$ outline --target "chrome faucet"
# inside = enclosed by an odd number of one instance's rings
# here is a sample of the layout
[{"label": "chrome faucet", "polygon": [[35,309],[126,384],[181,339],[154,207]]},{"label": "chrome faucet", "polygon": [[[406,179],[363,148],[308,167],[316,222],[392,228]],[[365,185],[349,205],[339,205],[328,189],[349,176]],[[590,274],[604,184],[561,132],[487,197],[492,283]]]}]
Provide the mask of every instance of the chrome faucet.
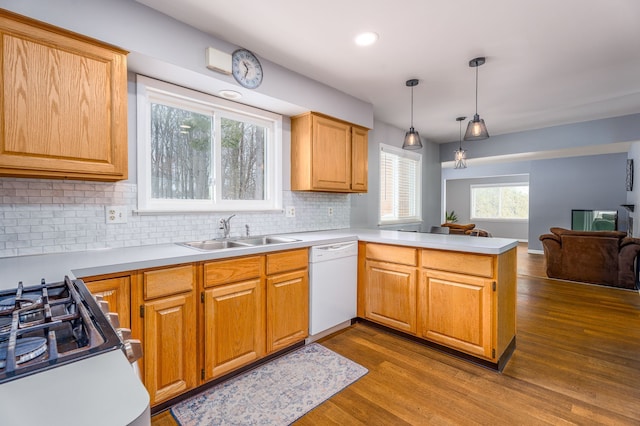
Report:
[{"label": "chrome faucet", "polygon": [[219,229],[223,229],[223,235],[224,239],[225,239],[229,238],[230,232],[230,223],[231,219],[236,215],[234,214],[227,218],[228,219],[222,218],[220,220],[220,225]]},{"label": "chrome faucet", "polygon": [[245,224],[246,237],[249,237],[250,235],[250,228],[248,224]]}]

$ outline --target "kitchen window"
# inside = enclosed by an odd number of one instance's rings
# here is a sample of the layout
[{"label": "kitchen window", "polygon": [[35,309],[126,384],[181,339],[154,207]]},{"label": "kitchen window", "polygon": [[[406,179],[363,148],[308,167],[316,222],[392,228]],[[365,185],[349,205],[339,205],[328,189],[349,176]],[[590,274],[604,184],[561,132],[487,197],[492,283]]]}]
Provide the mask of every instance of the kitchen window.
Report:
[{"label": "kitchen window", "polygon": [[421,154],[407,151],[380,143],[380,201],[379,224],[415,223],[421,221]]},{"label": "kitchen window", "polygon": [[282,116],[141,76],[137,76],[138,148],[138,209],[142,212],[213,211],[261,211],[282,209],[281,171]]},{"label": "kitchen window", "polygon": [[511,183],[505,184],[471,185],[471,220],[504,220],[515,221],[519,220],[524,221],[528,220],[529,204],[529,183]]}]

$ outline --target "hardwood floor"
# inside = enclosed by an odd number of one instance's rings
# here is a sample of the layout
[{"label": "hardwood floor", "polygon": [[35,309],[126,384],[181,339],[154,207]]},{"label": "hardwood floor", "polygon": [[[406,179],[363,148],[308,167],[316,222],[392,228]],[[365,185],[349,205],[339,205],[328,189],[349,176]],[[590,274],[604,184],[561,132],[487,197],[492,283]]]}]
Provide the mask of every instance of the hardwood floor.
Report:
[{"label": "hardwood floor", "polygon": [[[368,374],[300,419],[295,425],[435,425],[466,424],[516,425],[575,424],[640,425],[640,295],[633,291],[546,279],[539,255],[526,255],[526,245],[523,253],[519,249],[518,282],[518,326],[516,351],[502,373],[495,372],[366,325],[357,324],[322,341],[323,345],[369,368]],[[154,418],[153,426],[160,426],[159,418]]]}]

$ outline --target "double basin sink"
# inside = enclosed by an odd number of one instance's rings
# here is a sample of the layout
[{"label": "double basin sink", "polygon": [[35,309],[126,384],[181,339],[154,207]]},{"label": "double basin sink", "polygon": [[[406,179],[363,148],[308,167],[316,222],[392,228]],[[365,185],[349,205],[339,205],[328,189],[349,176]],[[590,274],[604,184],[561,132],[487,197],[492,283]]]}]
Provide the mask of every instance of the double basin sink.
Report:
[{"label": "double basin sink", "polygon": [[259,237],[242,237],[230,239],[220,239],[197,241],[178,243],[180,245],[203,251],[210,251],[234,248],[243,248],[268,245],[290,243],[300,241],[300,240],[291,238],[276,236],[261,236]]}]

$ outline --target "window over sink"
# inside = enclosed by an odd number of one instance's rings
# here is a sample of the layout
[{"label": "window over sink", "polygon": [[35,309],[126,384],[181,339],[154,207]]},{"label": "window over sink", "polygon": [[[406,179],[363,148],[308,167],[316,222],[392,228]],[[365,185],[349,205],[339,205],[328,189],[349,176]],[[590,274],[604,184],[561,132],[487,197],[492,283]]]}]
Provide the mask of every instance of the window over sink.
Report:
[{"label": "window over sink", "polygon": [[282,116],[142,76],[137,76],[138,172],[138,210],[142,212],[209,211],[261,211],[281,209],[282,187],[281,169],[282,147]]}]

